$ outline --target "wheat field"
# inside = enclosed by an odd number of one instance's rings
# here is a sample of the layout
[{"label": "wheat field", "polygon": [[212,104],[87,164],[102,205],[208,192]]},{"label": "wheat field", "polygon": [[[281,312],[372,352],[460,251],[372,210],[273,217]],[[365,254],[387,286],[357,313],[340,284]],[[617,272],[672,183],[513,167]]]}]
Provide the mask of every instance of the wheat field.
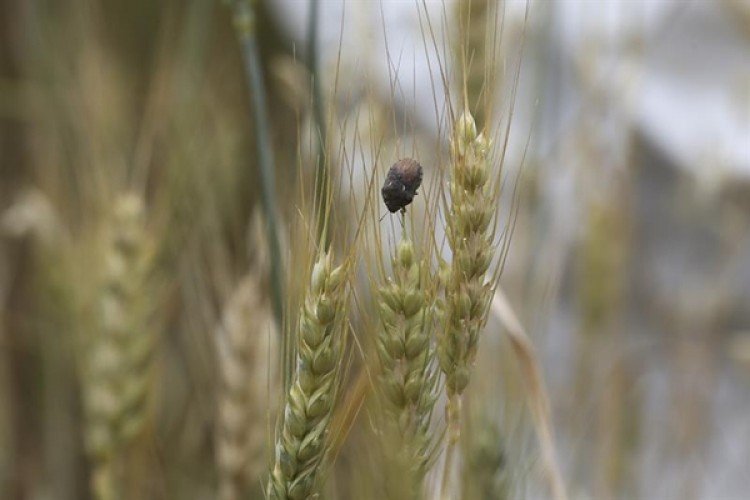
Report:
[{"label": "wheat field", "polygon": [[[0,500],[253,499],[741,499],[750,487],[750,396],[750,248],[747,241],[750,180],[688,174],[631,117],[639,97],[637,70],[624,86],[596,73],[592,52],[574,54],[582,105],[557,133],[554,90],[564,88],[549,5],[494,0],[347,2],[342,1],[181,0],[116,2],[111,0],[0,0]],[[641,62],[658,53],[660,41],[632,43]]]}]

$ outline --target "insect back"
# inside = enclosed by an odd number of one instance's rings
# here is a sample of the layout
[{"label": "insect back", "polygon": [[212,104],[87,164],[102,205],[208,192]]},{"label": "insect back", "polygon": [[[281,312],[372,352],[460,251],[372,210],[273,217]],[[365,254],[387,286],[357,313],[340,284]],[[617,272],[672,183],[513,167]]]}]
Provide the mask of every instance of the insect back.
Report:
[{"label": "insect back", "polygon": [[411,203],[416,195],[422,181],[423,173],[422,167],[416,160],[409,158],[405,158],[398,161],[391,166],[389,170],[381,191],[384,203],[390,212],[393,213],[399,210],[403,213],[405,212],[405,207]]}]

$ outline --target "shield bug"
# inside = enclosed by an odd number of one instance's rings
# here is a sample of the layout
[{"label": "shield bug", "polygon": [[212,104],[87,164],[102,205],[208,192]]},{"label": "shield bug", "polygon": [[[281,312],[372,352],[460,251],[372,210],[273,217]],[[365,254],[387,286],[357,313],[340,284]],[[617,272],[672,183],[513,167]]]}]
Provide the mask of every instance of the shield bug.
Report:
[{"label": "shield bug", "polygon": [[389,211],[393,213],[399,210],[405,214],[405,207],[411,203],[421,184],[423,175],[423,170],[421,165],[416,161],[410,158],[405,158],[398,161],[391,166],[389,170],[381,191],[384,202]]}]

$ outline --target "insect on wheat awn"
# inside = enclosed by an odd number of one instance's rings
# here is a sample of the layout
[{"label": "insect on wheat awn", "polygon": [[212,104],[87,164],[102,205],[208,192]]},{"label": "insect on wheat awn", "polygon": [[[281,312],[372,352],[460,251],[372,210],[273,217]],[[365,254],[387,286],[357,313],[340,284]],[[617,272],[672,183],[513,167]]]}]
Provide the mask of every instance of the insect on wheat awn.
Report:
[{"label": "insect on wheat awn", "polygon": [[393,213],[399,210],[405,214],[405,207],[411,203],[416,195],[422,181],[423,173],[422,167],[417,161],[410,158],[404,158],[393,164],[389,170],[381,191],[384,202],[389,211]]}]

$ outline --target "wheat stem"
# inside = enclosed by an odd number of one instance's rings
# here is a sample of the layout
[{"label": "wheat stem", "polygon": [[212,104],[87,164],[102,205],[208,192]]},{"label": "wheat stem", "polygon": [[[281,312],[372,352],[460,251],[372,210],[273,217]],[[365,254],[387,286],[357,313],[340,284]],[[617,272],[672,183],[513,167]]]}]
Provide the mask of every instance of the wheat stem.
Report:
[{"label": "wheat stem", "polygon": [[[266,227],[271,260],[272,306],[277,323],[281,324],[283,312],[283,283],[280,245],[277,230],[279,218],[276,207],[275,166],[269,131],[269,123],[266,107],[266,92],[263,80],[262,69],[256,37],[256,17],[253,4],[248,0],[234,0],[232,4],[235,30],[242,46],[244,64],[251,97],[251,111],[254,121],[254,127],[261,183],[261,195],[263,209],[266,219]],[[282,338],[282,358],[283,388],[288,388],[288,375],[291,371],[292,351],[289,340],[285,334]]]},{"label": "wheat stem", "polygon": [[449,398],[446,408],[447,432],[447,442],[445,459],[441,487],[441,499],[446,500],[451,499],[450,484],[453,472],[453,464],[456,450],[460,437],[461,413],[461,400],[460,396],[456,394],[452,394]]},{"label": "wheat stem", "polygon": [[330,213],[329,201],[329,179],[327,167],[327,129],[324,117],[324,106],[318,46],[319,22],[319,0],[310,0],[309,6],[308,35],[307,43],[308,51],[308,63],[310,72],[312,76],[312,104],[314,131],[316,142],[316,172],[315,176],[316,228],[319,246],[327,249],[330,243],[330,236],[331,226],[325,221]]}]

